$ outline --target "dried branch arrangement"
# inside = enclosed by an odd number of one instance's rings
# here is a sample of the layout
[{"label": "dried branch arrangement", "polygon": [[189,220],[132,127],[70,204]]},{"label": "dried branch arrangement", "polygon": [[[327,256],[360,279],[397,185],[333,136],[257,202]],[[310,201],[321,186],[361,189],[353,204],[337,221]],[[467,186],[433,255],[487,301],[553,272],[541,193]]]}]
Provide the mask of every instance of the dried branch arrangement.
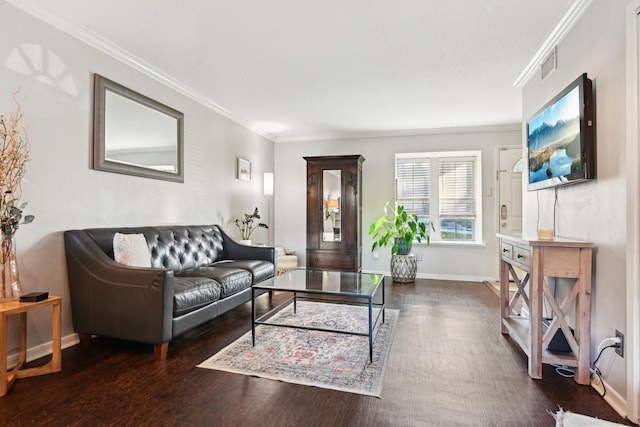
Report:
[{"label": "dried branch arrangement", "polygon": [[5,239],[12,239],[20,224],[26,224],[33,221],[34,215],[21,216],[26,203],[18,204],[22,194],[21,182],[26,172],[26,164],[30,159],[29,153],[30,149],[26,134],[21,127],[21,121],[23,117],[22,105],[16,100],[17,108],[8,116],[0,114],[0,227]]}]

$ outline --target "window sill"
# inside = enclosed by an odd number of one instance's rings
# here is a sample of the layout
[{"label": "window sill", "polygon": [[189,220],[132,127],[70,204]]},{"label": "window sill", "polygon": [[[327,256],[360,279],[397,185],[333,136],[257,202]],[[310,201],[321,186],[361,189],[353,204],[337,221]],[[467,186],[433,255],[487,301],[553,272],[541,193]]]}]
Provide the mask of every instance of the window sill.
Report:
[{"label": "window sill", "polygon": [[[453,247],[472,247],[483,248],[487,246],[485,242],[465,241],[437,241],[431,240],[430,246]],[[427,247],[426,243],[420,243],[414,242],[413,246],[422,247]]]}]

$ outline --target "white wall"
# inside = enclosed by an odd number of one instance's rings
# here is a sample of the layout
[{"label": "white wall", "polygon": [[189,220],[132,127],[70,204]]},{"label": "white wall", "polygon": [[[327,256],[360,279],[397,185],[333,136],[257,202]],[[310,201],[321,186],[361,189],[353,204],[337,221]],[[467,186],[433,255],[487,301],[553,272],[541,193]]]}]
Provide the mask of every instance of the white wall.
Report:
[{"label": "white wall", "polygon": [[448,245],[414,246],[413,253],[423,252],[423,261],[418,263],[418,277],[476,280],[494,279],[498,277],[498,253],[496,237],[495,201],[493,196],[486,196],[486,189],[490,187],[494,195],[496,168],[496,146],[520,145],[521,131],[516,127],[506,127],[501,130],[488,128],[450,131],[416,136],[402,136],[303,142],[276,143],[275,154],[276,171],[275,178],[276,244],[283,246],[288,250],[295,250],[301,264],[305,264],[306,232],[306,163],[302,156],[362,154],[366,159],[363,164],[363,204],[362,208],[363,228],[363,270],[389,273],[390,251],[381,250],[379,259],[374,259],[370,250],[372,241],[368,234],[369,225],[382,214],[384,204],[388,201],[394,202],[394,169],[395,153],[410,152],[465,150],[482,150],[483,220],[484,245],[477,247],[464,247]]},{"label": "white wall", "polygon": [[[29,202],[26,212],[36,215],[35,222],[20,228],[17,235],[20,276],[24,291],[44,290],[63,297],[63,336],[73,333],[69,301],[62,231],[69,229],[106,226],[213,223],[225,225],[235,238],[240,235],[230,221],[258,206],[263,213],[267,211],[267,200],[263,193],[262,181],[263,171],[273,171],[273,143],[253,133],[144,75],[4,2],[0,2],[0,64],[0,111],[7,113],[13,110],[12,93],[20,87],[19,98],[24,100],[24,124],[28,129],[32,159],[27,168],[22,201]],[[185,182],[181,184],[91,170],[93,73],[98,73],[180,111],[185,114]],[[29,348],[50,341],[50,315],[35,313],[35,324],[29,328]],[[237,155],[251,160],[254,179],[250,182],[235,180]],[[267,231],[261,228],[253,236],[256,241],[267,241]]]},{"label": "white wall", "polygon": [[[596,0],[557,48],[558,69],[542,83],[537,75],[523,88],[523,116],[530,117],[558,92],[585,71],[593,81],[596,109],[597,177],[595,181],[558,189],[556,235],[594,242],[597,247],[594,269],[592,301],[592,357],[598,344],[602,339],[613,335],[616,329],[624,332],[626,323],[625,298],[626,211],[625,150],[625,8],[628,1]],[[541,228],[551,228],[553,221],[554,189],[524,193],[524,232],[535,235],[538,208]],[[606,379],[609,387],[607,394],[624,399],[626,394],[626,377],[625,360],[615,356],[611,370]]]}]

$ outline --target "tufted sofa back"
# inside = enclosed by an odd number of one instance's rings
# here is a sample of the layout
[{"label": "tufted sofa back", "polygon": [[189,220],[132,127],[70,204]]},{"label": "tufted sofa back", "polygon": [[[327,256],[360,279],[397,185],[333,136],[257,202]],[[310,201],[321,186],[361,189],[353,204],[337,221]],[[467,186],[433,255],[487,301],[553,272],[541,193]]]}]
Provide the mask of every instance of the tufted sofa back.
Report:
[{"label": "tufted sofa back", "polygon": [[114,259],[113,248],[113,240],[115,233],[132,234],[141,234],[145,236],[151,257],[151,266],[157,268],[168,268],[176,272],[194,268],[226,258],[224,251],[223,238],[219,229],[216,225],[186,226],[175,225],[174,226],[133,227],[85,229],[86,234],[110,257]]}]

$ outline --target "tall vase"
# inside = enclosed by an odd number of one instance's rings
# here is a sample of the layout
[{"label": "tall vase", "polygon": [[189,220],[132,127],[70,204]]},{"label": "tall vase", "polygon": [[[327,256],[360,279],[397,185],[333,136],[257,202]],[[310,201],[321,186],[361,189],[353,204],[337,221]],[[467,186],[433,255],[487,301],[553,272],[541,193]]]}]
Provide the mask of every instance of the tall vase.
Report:
[{"label": "tall vase", "polygon": [[18,299],[21,293],[21,286],[19,281],[18,268],[16,256],[16,244],[15,237],[11,238],[6,238],[4,234],[1,234],[0,261],[0,302],[4,302]]}]

